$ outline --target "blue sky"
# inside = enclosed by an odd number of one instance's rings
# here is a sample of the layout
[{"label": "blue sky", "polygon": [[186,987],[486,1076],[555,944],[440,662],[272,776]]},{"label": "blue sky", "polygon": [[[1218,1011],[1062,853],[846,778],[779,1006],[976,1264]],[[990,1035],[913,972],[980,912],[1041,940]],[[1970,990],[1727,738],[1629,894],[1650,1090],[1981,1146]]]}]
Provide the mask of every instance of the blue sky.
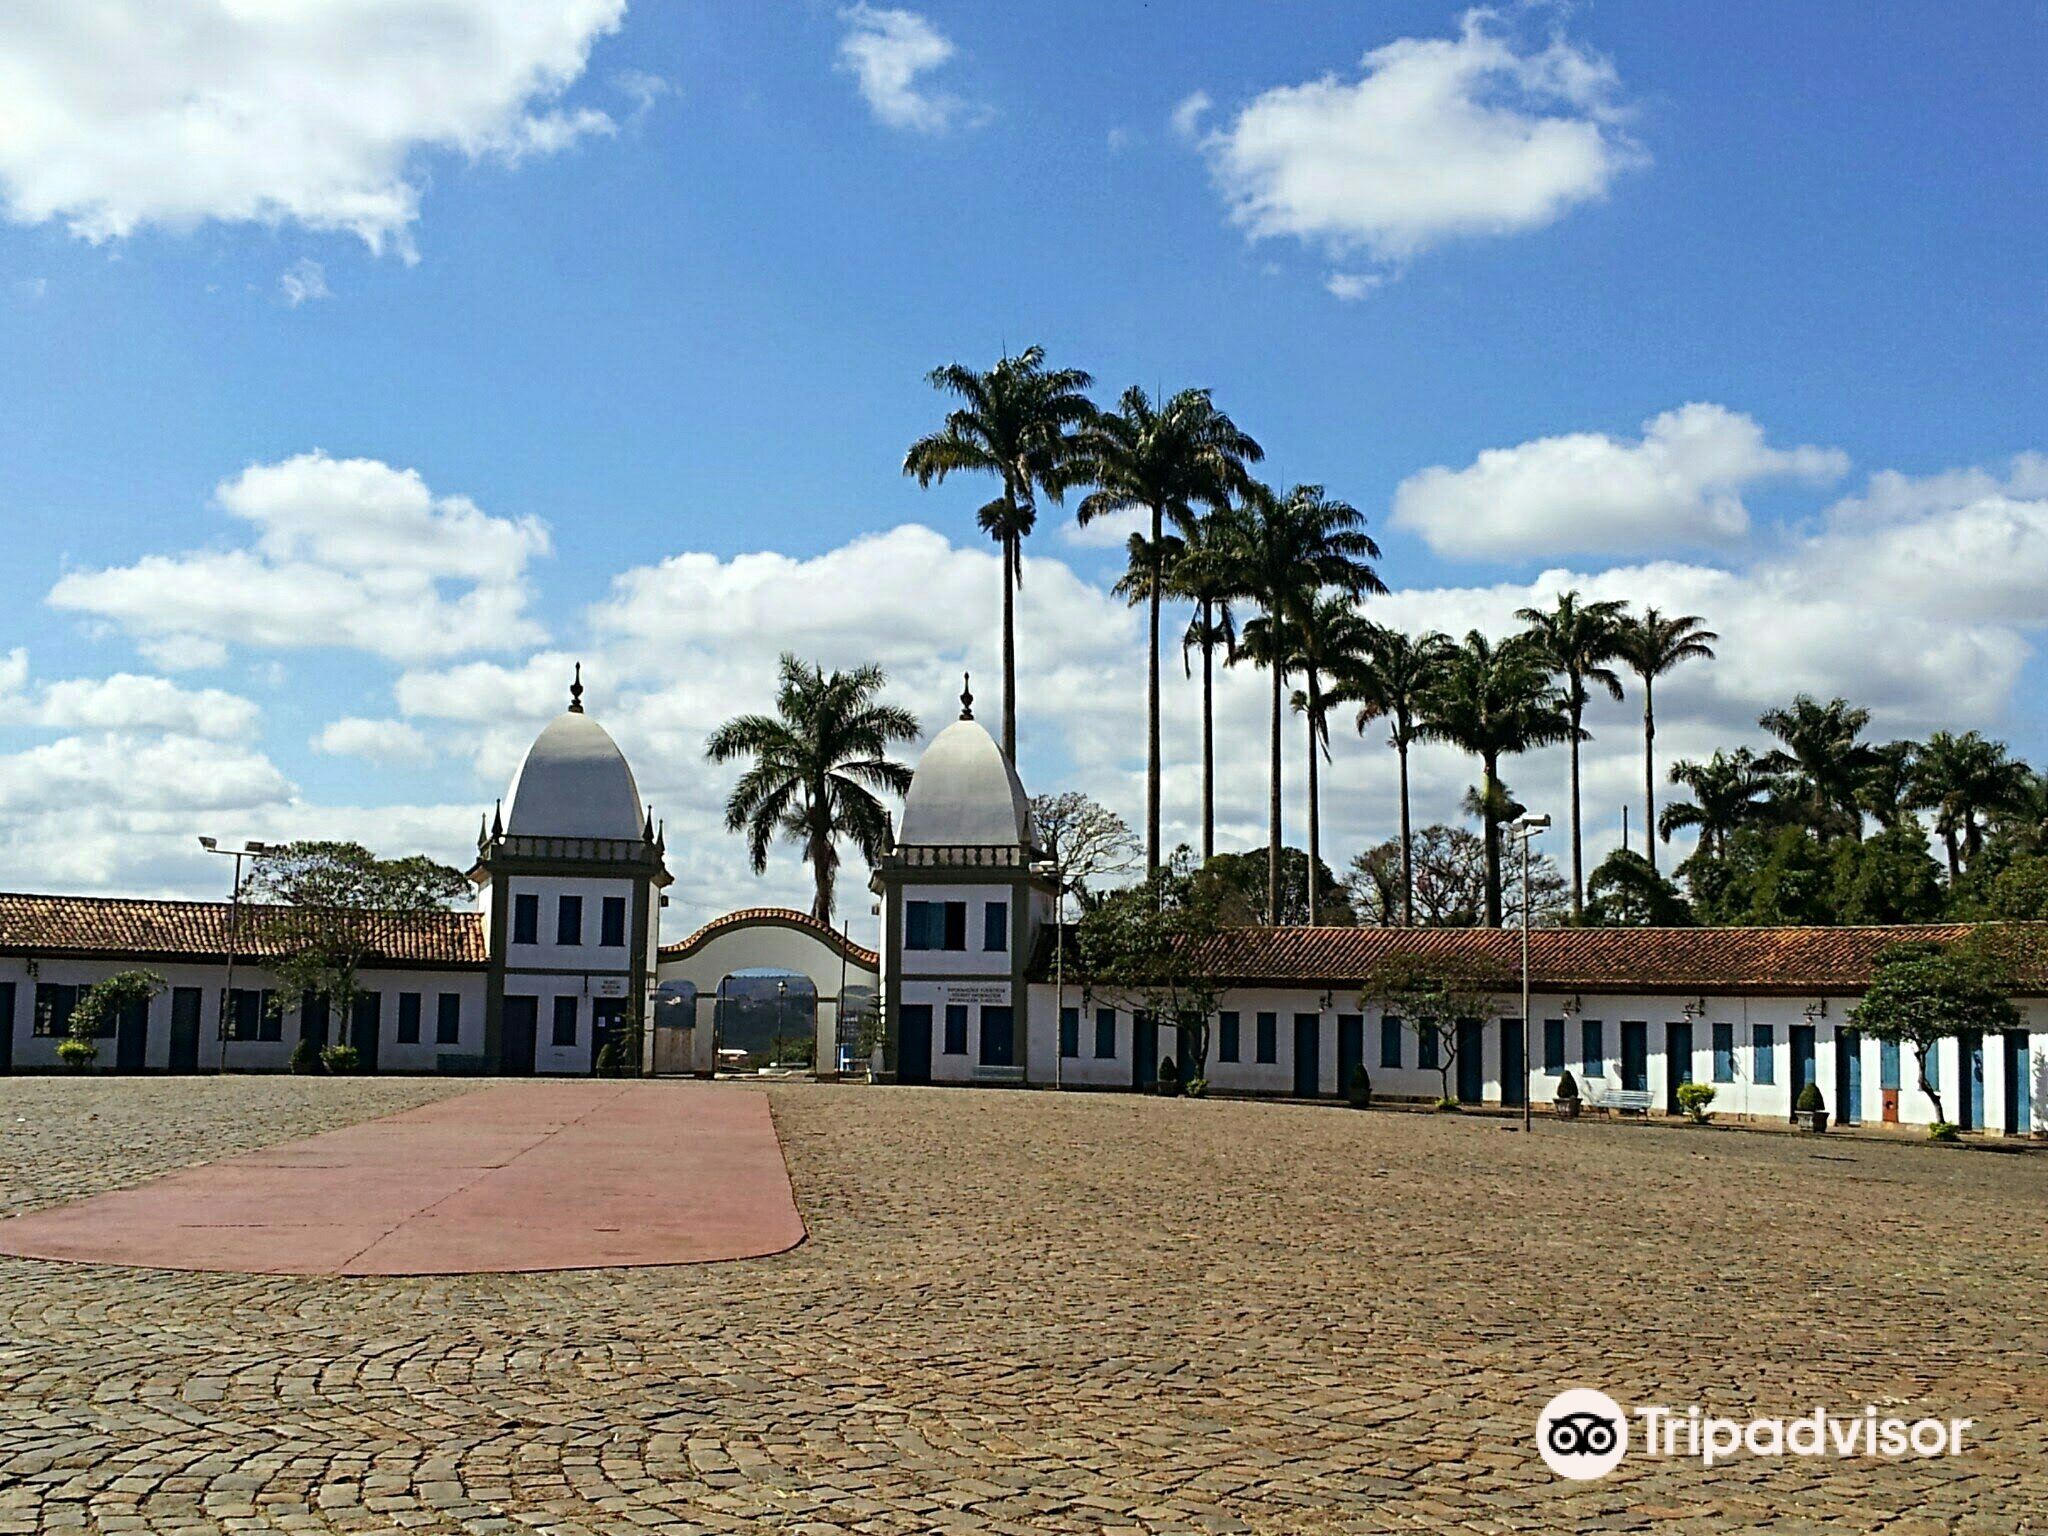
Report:
[{"label": "blue sky", "polygon": [[[155,104],[99,89],[108,50],[55,0],[0,20],[0,89],[28,103],[0,146],[0,512],[13,554],[0,576],[1,696],[17,701],[0,733],[0,885],[205,889],[190,830],[352,831],[455,856],[580,653],[657,806],[691,834],[686,906],[801,892],[790,857],[758,891],[717,822],[701,728],[759,696],[780,645],[840,662],[878,653],[934,725],[966,664],[993,678],[993,593],[969,484],[919,492],[897,466],[943,408],[921,374],[1035,341],[1116,389],[1202,383],[1267,446],[1272,479],[1321,481],[1369,514],[1399,621],[1500,628],[1516,603],[1564,582],[1703,612],[1732,643],[1671,694],[1673,752],[1737,739],[1762,702],[1807,685],[1872,702],[1883,733],[1978,725],[2042,753],[2032,652],[2048,569],[2048,469],[2039,367],[2046,328],[2041,7],[1573,5],[1476,14],[1441,5],[649,5],[449,5],[389,69],[369,7],[329,7],[319,34],[199,27],[165,47],[163,9],[132,5],[120,42],[153,60]],[[1051,516],[1031,543],[1024,766],[1035,787],[1077,784],[1135,812],[1136,633],[1104,595],[1115,552],[1076,543]],[[1390,829],[1383,749],[1346,742],[1332,784],[1337,860]],[[1234,840],[1259,842],[1256,680],[1234,679],[1227,707]],[[1633,772],[1630,705],[1599,719],[1588,834],[1612,840]],[[411,539],[358,503],[412,483],[447,558],[336,552],[347,537]],[[1449,818],[1470,770],[1448,759],[1424,775],[1425,813]],[[481,570],[487,600],[435,624],[379,586],[458,605]],[[1191,805],[1191,730],[1176,727],[1170,810]],[[291,583],[336,582],[293,631]],[[216,601],[227,586],[271,604],[267,627]],[[915,546],[854,544],[910,523],[942,536]],[[830,594],[778,609],[762,580]],[[813,563],[762,572],[735,558],[762,550]],[[1519,782],[1547,793],[1557,765],[1531,761]]]}]

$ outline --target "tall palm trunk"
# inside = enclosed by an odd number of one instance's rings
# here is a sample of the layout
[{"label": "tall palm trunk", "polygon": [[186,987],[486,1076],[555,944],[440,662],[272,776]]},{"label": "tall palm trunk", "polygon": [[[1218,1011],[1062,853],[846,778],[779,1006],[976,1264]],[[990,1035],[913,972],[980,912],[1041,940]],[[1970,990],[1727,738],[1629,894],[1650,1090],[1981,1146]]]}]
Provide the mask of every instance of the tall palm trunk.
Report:
[{"label": "tall palm trunk", "polygon": [[1146,848],[1148,878],[1156,875],[1160,867],[1161,815],[1161,782],[1160,645],[1162,560],[1160,552],[1163,529],[1161,508],[1151,508],[1151,530],[1148,614],[1147,783]]},{"label": "tall palm trunk", "polygon": [[1643,678],[1644,686],[1644,758],[1645,806],[1644,839],[1648,861],[1653,873],[1657,871],[1657,839],[1655,813],[1655,782],[1654,749],[1655,726],[1651,678],[1646,673]]},{"label": "tall palm trunk", "polygon": [[1948,873],[1950,890],[1954,891],[1960,878],[1960,864],[1959,849],[1953,826],[1944,824],[1941,828]]},{"label": "tall palm trunk", "polygon": [[1308,736],[1307,788],[1308,794],[1308,861],[1307,882],[1308,922],[1313,927],[1319,923],[1318,877],[1319,859],[1319,775],[1317,757],[1318,734],[1317,725],[1318,712],[1312,695],[1306,712]]},{"label": "tall palm trunk", "polygon": [[829,927],[833,915],[837,854],[829,829],[814,826],[810,835],[807,857],[813,868],[815,893],[812,916]]},{"label": "tall palm trunk", "polygon": [[1399,789],[1399,812],[1402,884],[1402,923],[1411,928],[1414,924],[1414,882],[1413,847],[1409,784],[1408,744],[1404,737],[1397,744]]},{"label": "tall palm trunk", "polygon": [[1268,921],[1278,925],[1281,876],[1282,777],[1282,709],[1284,677],[1282,668],[1276,660],[1271,666],[1268,886],[1269,890]]},{"label": "tall palm trunk", "polygon": [[1485,898],[1487,926],[1498,929],[1503,925],[1501,866],[1501,846],[1495,800],[1495,789],[1497,782],[1497,755],[1489,754],[1482,757],[1483,773],[1482,785],[1485,870]]},{"label": "tall palm trunk", "polygon": [[1015,621],[1014,604],[1020,554],[1019,541],[1013,532],[1004,538],[1002,666],[1003,670],[1002,743],[1004,753],[1014,767],[1016,761],[1016,741]]},{"label": "tall palm trunk", "polygon": [[1202,605],[1202,648],[1203,664],[1202,728],[1203,783],[1202,840],[1204,864],[1214,856],[1214,766],[1213,691],[1213,642],[1210,637],[1211,605],[1206,599]]},{"label": "tall palm trunk", "polygon": [[1571,735],[1569,745],[1571,837],[1572,847],[1572,887],[1571,908],[1574,922],[1582,916],[1584,887],[1581,818],[1581,779],[1580,744],[1582,709],[1575,704],[1570,713]]}]

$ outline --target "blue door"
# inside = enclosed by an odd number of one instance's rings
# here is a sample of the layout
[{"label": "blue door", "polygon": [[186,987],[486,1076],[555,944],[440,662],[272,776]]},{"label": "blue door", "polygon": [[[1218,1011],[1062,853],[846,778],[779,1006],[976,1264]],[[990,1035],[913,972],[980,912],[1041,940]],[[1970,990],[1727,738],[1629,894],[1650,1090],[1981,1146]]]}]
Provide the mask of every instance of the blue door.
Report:
[{"label": "blue door", "polygon": [[1791,1104],[1795,1113],[1799,1096],[1807,1085],[1815,1081],[1815,1028],[1811,1025],[1792,1025],[1789,1031],[1792,1065],[1792,1074],[1790,1088]]},{"label": "blue door", "polygon": [[980,1065],[995,1067],[1014,1066],[1014,1019],[1012,1009],[1007,1006],[983,1006],[980,1011]]},{"label": "blue door", "polygon": [[1690,1023],[1667,1022],[1667,1050],[1666,1073],[1667,1080],[1666,1113],[1677,1114],[1682,1111],[1676,1094],[1680,1085],[1692,1081],[1693,1030]]},{"label": "blue door", "polygon": [[1484,1027],[1476,1020],[1460,1020],[1457,1029],[1457,1089],[1459,1102],[1477,1104],[1483,1100],[1484,1071],[1483,1052]]},{"label": "blue door", "polygon": [[929,1004],[906,1004],[898,1008],[897,1080],[905,1084],[928,1084],[931,1079],[933,1009]]},{"label": "blue door", "polygon": [[1157,1023],[1149,1014],[1136,1013],[1133,1022],[1133,1086],[1142,1090],[1156,1086],[1159,1062]]},{"label": "blue door", "polygon": [[2005,1056],[2005,1109],[2004,1128],[2009,1134],[2023,1135],[2031,1133],[2031,1100],[2030,1059],[2027,1033],[2011,1031],[2004,1034]]},{"label": "blue door", "polygon": [[1338,1018],[1338,1071],[1337,1088],[1339,1093],[1348,1093],[1354,1073],[1363,1063],[1363,1016],[1356,1014],[1340,1014]]},{"label": "blue door", "polygon": [[1625,1091],[1647,1092],[1647,1024],[1642,1021],[1624,1021],[1621,1027],[1621,1086]]},{"label": "blue door", "polygon": [[1527,1078],[1523,1050],[1523,1021],[1516,1019],[1501,1021],[1501,1063],[1502,1103],[1506,1106],[1521,1106],[1525,1100]]},{"label": "blue door", "polygon": [[1314,1097],[1319,1093],[1320,1075],[1320,1014],[1299,1013],[1294,1018],[1293,1090],[1296,1097]]},{"label": "blue door", "polygon": [[1861,1061],[1860,1036],[1855,1030],[1843,1030],[1837,1033],[1836,1050],[1836,1117],[1839,1123],[1848,1124],[1860,1123],[1862,1116],[1861,1093]]},{"label": "blue door", "polygon": [[1962,1065],[1957,1124],[1961,1130],[1981,1129],[1983,1102],[1983,1038],[1981,1032],[1969,1031],[1958,1035]]}]

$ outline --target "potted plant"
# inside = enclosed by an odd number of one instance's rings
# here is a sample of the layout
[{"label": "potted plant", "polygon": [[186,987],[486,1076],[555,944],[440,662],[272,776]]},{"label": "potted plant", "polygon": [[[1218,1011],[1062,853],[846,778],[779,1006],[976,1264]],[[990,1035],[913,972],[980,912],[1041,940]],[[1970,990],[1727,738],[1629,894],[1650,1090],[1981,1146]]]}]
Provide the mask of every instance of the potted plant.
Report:
[{"label": "potted plant", "polygon": [[1797,1117],[1809,1132],[1818,1134],[1826,1131],[1828,1124],[1828,1111],[1823,1097],[1816,1082],[1809,1081],[1799,1094],[1796,1104]]},{"label": "potted plant", "polygon": [[1162,1060],[1159,1067],[1155,1090],[1161,1096],[1178,1096],[1181,1090],[1178,1067],[1174,1059],[1169,1056]]},{"label": "potted plant", "polygon": [[1676,1098],[1680,1108],[1693,1124],[1706,1124],[1709,1120],[1709,1107],[1718,1094],[1713,1085],[1695,1082],[1687,1082],[1679,1085],[1676,1091]]},{"label": "potted plant", "polygon": [[1561,1074],[1553,1096],[1553,1108],[1558,1117],[1567,1120],[1575,1120],[1579,1115],[1582,1107],[1580,1089],[1573,1074],[1568,1069]]},{"label": "potted plant", "polygon": [[319,1075],[325,1073],[325,1064],[322,1059],[319,1047],[311,1040],[302,1036],[294,1048],[289,1059],[289,1071],[296,1075]]},{"label": "potted plant", "polygon": [[89,1068],[97,1058],[98,1048],[94,1040],[68,1037],[61,1040],[56,1047],[58,1057],[67,1069],[80,1072]]},{"label": "potted plant", "polygon": [[359,1053],[352,1045],[336,1044],[326,1047],[321,1054],[328,1072],[340,1075],[350,1074],[357,1069],[360,1059]]},{"label": "potted plant", "polygon": [[1347,1101],[1355,1109],[1368,1109],[1371,1101],[1371,1085],[1369,1075],[1363,1063],[1354,1065],[1345,1089]]},{"label": "potted plant", "polygon": [[1939,1121],[1930,1125],[1928,1133],[1930,1140],[1944,1144],[1959,1145],[1960,1128],[1953,1123]]}]

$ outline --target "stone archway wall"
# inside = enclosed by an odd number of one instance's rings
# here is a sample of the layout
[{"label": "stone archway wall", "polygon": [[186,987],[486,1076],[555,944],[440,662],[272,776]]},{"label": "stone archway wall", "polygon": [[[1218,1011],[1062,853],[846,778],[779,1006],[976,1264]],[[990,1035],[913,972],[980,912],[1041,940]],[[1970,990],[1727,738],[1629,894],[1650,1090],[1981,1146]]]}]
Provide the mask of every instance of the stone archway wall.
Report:
[{"label": "stone archway wall", "polygon": [[718,986],[724,977],[742,970],[784,970],[810,978],[817,992],[815,1061],[817,1076],[837,1076],[836,1028],[842,988],[879,986],[879,955],[801,911],[781,908],[742,909],[711,921],[681,941],[660,947],[658,970],[659,981],[687,980],[697,987],[696,1019],[692,1029],[691,1060],[700,1076],[715,1070],[712,1024]]}]

